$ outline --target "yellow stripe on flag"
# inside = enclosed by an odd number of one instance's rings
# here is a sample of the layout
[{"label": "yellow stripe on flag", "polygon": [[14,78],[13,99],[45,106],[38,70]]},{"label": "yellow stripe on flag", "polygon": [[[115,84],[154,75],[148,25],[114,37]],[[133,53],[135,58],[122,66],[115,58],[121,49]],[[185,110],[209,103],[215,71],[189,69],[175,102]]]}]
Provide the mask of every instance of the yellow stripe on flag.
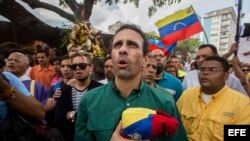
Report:
[{"label": "yellow stripe on flag", "polygon": [[122,117],[122,127],[125,128],[126,128],[134,123],[135,123],[143,119],[148,118],[149,114],[156,114],[156,111],[154,110],[149,109],[145,108],[127,108],[124,112],[123,110]]},{"label": "yellow stripe on flag", "polygon": [[153,33],[145,32],[146,36],[152,37],[156,39],[160,39],[160,35],[159,35],[155,33]]},{"label": "yellow stripe on flag", "polygon": [[194,12],[192,6],[189,7],[185,9],[181,10],[180,10],[171,15],[159,20],[159,21],[156,22],[156,26],[159,28],[160,28],[166,25],[175,21],[177,21],[185,18],[186,17],[190,16],[190,15],[194,14]]}]

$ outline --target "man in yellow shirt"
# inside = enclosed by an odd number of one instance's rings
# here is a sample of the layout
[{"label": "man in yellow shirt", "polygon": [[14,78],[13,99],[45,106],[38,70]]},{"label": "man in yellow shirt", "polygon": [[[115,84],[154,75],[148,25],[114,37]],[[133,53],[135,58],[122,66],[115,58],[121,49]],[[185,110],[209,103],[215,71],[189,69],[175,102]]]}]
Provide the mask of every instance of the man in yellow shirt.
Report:
[{"label": "man in yellow shirt", "polygon": [[216,56],[212,56],[205,59],[200,68],[199,73],[199,81],[202,86],[187,89],[181,96],[177,103],[178,108],[187,134],[190,141],[223,141],[224,135],[223,129],[225,124],[250,124],[250,101],[248,97],[228,87],[225,83],[229,74],[229,65],[227,61],[220,57]]}]

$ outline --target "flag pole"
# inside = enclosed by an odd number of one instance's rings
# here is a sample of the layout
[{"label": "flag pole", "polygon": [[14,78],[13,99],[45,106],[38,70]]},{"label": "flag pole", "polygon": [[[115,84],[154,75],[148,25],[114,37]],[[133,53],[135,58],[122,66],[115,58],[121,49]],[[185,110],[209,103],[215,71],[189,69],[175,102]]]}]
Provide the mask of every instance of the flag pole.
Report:
[{"label": "flag pole", "polygon": [[[237,12],[238,11],[237,15],[238,13],[237,18],[236,33],[235,38],[236,44],[238,47],[240,36],[240,24],[241,14],[242,4],[242,0],[238,0],[237,8],[238,6],[237,10],[238,8]],[[236,57],[237,55],[237,49],[234,54],[235,54]]]},{"label": "flag pole", "polygon": [[208,45],[209,43],[208,38],[203,26],[201,23],[201,22],[194,9],[192,5],[191,6],[191,7],[196,16],[200,23],[204,34],[207,42]]}]

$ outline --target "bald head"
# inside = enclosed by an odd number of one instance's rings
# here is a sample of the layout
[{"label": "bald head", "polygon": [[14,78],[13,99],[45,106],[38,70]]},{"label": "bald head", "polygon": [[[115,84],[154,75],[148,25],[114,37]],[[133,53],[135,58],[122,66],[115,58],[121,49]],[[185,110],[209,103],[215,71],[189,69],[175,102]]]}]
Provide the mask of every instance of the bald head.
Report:
[{"label": "bald head", "polygon": [[163,54],[164,56],[164,52],[162,50],[158,49],[153,49],[155,50],[151,51],[151,54]]},{"label": "bald head", "polygon": [[18,52],[14,52],[10,54],[6,62],[6,70],[13,73],[14,74],[19,77],[25,74],[27,69],[28,69],[29,65],[29,61],[28,57],[23,54],[23,53]]},{"label": "bald head", "polygon": [[157,64],[157,75],[159,74],[163,74],[162,73],[164,70],[165,63],[166,57],[167,56],[165,56],[163,51],[159,49],[156,49],[152,51],[151,54],[156,60]]}]

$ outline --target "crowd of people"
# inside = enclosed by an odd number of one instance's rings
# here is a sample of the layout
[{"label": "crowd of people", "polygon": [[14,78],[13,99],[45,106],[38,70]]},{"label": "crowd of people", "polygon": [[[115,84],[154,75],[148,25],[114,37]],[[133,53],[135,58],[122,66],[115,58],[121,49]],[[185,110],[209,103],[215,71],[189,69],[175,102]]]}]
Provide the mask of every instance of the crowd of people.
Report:
[{"label": "crowd of people", "polygon": [[[178,56],[164,54],[162,50],[156,49],[151,52],[148,51],[149,44],[145,35],[141,30],[134,26],[130,25],[125,25],[116,31],[112,40],[112,49],[110,54],[106,55],[107,58],[93,57],[86,53],[80,51],[77,47],[73,46],[67,49],[67,54],[58,55],[55,48],[43,47],[36,47],[32,54],[27,55],[27,50],[8,50],[9,54],[1,50],[0,101],[0,123],[5,121],[8,113],[9,109],[13,109],[24,117],[36,121],[43,121],[47,126],[57,129],[63,137],[59,140],[74,141],[118,141],[141,140],[140,136],[129,135],[125,137],[121,134],[123,128],[121,123],[123,111],[129,108],[145,108],[166,113],[168,118],[175,119],[178,123],[177,128],[167,126],[158,130],[163,131],[175,131],[174,134],[165,133],[153,138],[147,138],[152,141],[165,141],[169,140],[176,141],[196,141],[223,140],[223,125],[228,124],[250,124],[250,63],[241,63],[235,55],[232,60],[227,60],[237,49],[237,44],[233,44],[228,53],[220,57],[215,46],[210,44],[203,44],[199,46],[194,59],[189,55],[185,62]],[[1,141],[4,135],[0,135]],[[8,45],[2,45],[1,48]]]}]

